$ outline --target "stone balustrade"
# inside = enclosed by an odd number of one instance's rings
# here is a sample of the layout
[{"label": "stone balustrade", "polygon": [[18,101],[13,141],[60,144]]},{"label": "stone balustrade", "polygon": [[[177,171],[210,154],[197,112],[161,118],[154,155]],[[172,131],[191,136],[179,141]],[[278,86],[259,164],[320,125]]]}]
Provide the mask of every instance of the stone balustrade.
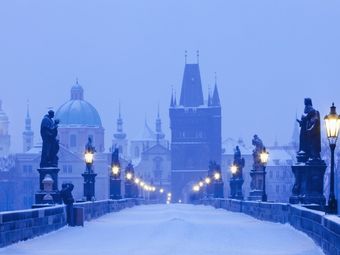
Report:
[{"label": "stone balustrade", "polygon": [[[41,235],[57,230],[67,225],[66,213],[66,209],[65,205],[54,206],[36,209],[32,209],[17,211],[0,212],[0,248]],[[76,203],[75,202],[74,207],[80,207],[84,208],[84,219],[87,221],[97,218],[107,213],[116,212],[128,207],[132,207],[136,205],[149,203],[150,202],[140,199],[122,199],[120,200],[106,200],[90,202]]]},{"label": "stone balustrade", "polygon": [[288,223],[296,229],[305,233],[309,236],[322,248],[326,255],[340,255],[340,217],[335,215],[329,215],[319,211],[308,209],[300,205],[295,205],[283,203],[260,202],[252,201],[245,201],[230,199],[205,199],[198,202],[206,205],[210,205],[216,208],[222,208],[230,211],[244,213],[261,220],[282,223]]}]

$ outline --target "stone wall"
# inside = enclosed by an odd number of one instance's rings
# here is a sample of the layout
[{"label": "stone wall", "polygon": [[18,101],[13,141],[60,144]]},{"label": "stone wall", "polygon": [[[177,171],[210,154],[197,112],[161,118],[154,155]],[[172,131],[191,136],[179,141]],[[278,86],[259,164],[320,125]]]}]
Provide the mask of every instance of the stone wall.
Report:
[{"label": "stone wall", "polygon": [[340,217],[335,215],[326,215],[324,212],[308,209],[302,206],[282,203],[259,202],[253,201],[244,201],[229,199],[207,199],[200,201],[206,205],[210,205],[216,208],[221,208],[235,212],[242,212],[258,219],[268,221],[280,223],[288,223],[298,230],[304,232],[316,242],[322,248],[326,255],[340,255]]},{"label": "stone wall", "polygon": [[[66,209],[64,205],[57,205],[57,206],[35,209],[16,211],[0,212],[0,248],[10,245],[19,241],[23,241],[44,234],[54,231],[67,225],[66,213]],[[116,212],[128,207],[132,207],[136,205],[151,203],[151,202],[139,199],[122,199],[120,200],[107,200],[79,203],[75,203],[73,207],[80,207],[84,208],[84,220],[89,221],[111,212]]]},{"label": "stone wall", "polygon": [[3,247],[19,241],[21,241],[54,231],[66,225],[66,220],[65,207],[62,205],[58,206],[45,208],[18,211],[0,212],[0,247]]}]

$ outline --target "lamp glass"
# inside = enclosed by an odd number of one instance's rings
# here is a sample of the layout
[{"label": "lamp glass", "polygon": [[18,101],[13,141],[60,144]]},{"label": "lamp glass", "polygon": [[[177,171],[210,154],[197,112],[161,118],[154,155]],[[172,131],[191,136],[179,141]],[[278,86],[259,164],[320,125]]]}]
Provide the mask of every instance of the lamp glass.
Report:
[{"label": "lamp glass", "polygon": [[130,172],[129,171],[126,175],[126,179],[129,180],[131,180],[133,178],[133,174]]},{"label": "lamp glass", "polygon": [[262,164],[267,164],[269,159],[269,153],[267,151],[263,151],[260,155],[260,159]]},{"label": "lamp glass", "polygon": [[330,143],[333,144],[335,144],[337,140],[339,134],[340,124],[340,120],[338,115],[334,114],[330,114],[326,116],[325,121],[327,134],[327,138],[328,138]]},{"label": "lamp glass", "polygon": [[217,171],[214,175],[214,179],[217,180],[219,180],[221,178],[221,174],[218,172]]},{"label": "lamp glass", "polygon": [[118,175],[120,170],[119,166],[115,165],[113,166],[112,167],[112,174],[114,175]]},{"label": "lamp glass", "polygon": [[238,170],[237,166],[233,164],[230,168],[231,173],[234,175],[236,174]]},{"label": "lamp glass", "polygon": [[209,177],[206,177],[205,180],[206,184],[210,184],[211,180]]},{"label": "lamp glass", "polygon": [[94,154],[90,152],[86,152],[85,155],[85,162],[88,164],[92,164],[93,162]]}]

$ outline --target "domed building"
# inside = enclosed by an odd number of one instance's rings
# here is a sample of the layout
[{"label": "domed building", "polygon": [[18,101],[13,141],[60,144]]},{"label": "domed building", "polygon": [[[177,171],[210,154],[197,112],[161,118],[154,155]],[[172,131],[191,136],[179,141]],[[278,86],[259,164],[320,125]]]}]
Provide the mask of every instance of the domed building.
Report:
[{"label": "domed building", "polygon": [[65,103],[56,111],[55,118],[60,120],[59,129],[59,134],[60,144],[62,145],[71,151],[77,153],[83,153],[85,144],[86,144],[88,137],[91,137],[96,148],[97,152],[104,152],[104,129],[102,125],[101,119],[96,109],[88,102],[84,100],[84,91],[77,81],[75,85],[71,89],[71,99]]},{"label": "domed building", "polygon": [[10,137],[8,127],[9,129],[9,121],[8,117],[2,108],[2,102],[0,99],[0,157],[8,156],[9,155],[10,143]]}]

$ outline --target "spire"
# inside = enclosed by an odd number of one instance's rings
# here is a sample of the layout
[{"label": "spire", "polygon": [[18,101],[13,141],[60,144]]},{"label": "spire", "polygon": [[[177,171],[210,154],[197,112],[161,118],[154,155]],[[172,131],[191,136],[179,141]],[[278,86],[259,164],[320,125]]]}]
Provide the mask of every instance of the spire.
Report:
[{"label": "spire", "polygon": [[23,134],[23,152],[27,152],[28,151],[33,147],[33,143],[34,133],[32,130],[31,124],[31,120],[29,110],[29,100],[27,100],[27,111],[25,121],[25,128]]},{"label": "spire", "polygon": [[217,87],[217,77],[215,72],[215,83],[214,90],[212,98],[212,105],[215,106],[220,106],[220,102],[219,95]]},{"label": "spire", "polygon": [[187,107],[196,107],[204,104],[203,100],[203,96],[201,80],[199,66],[198,62],[197,64],[185,64],[185,66],[182,84],[180,100],[180,105]]},{"label": "spire", "polygon": [[208,85],[208,106],[211,106],[212,105],[211,90],[210,85]]},{"label": "spire", "polygon": [[114,133],[114,138],[117,139],[125,139],[126,137],[126,135],[123,130],[123,120],[121,116],[121,105],[119,101],[119,105],[118,107],[119,111],[117,121],[116,133]]},{"label": "spire", "polygon": [[159,141],[159,140],[164,138],[165,136],[163,132],[162,131],[161,122],[159,107],[159,103],[158,105],[158,109],[156,121],[156,129],[157,141]]},{"label": "spire", "polygon": [[29,112],[29,102],[27,99],[27,112],[25,122],[25,130],[27,131],[31,131],[31,120]]},{"label": "spire", "polygon": [[174,90],[172,86],[171,100],[170,103],[170,107],[174,107],[175,106],[174,101]]}]

